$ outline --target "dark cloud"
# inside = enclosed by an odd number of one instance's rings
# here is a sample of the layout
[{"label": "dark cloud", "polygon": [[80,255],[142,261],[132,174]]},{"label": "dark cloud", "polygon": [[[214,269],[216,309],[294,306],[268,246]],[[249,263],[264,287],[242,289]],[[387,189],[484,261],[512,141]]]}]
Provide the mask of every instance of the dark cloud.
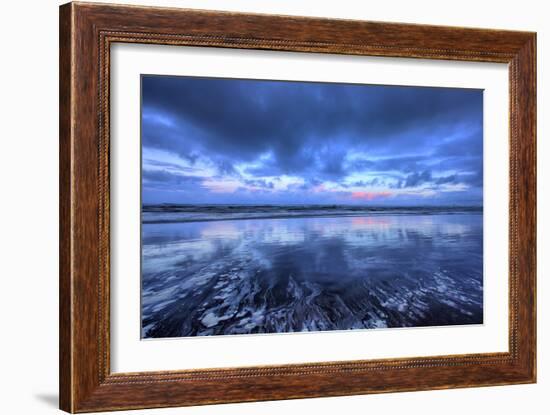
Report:
[{"label": "dark cloud", "polygon": [[269,189],[273,189],[275,187],[274,186],[273,182],[269,182],[265,180],[261,179],[251,180],[253,179],[245,179],[244,181],[247,185],[259,188]]},{"label": "dark cloud", "polygon": [[235,176],[239,176],[239,173],[235,168],[231,162],[225,159],[221,160],[216,160],[215,164],[220,175]]},{"label": "dark cloud", "polygon": [[421,173],[417,172],[413,173],[407,176],[404,182],[403,187],[416,187],[420,185],[424,184],[428,182],[431,182],[432,178],[431,172],[429,170],[425,170]]},{"label": "dark cloud", "polygon": [[353,183],[352,184],[353,186],[362,187],[370,187],[377,186],[385,183],[377,177],[373,179],[368,181],[366,180],[360,180]]},{"label": "dark cloud", "polygon": [[[204,147],[206,151],[222,154],[237,160],[249,160],[266,151],[273,151],[278,168],[287,172],[301,172],[312,160],[312,152],[329,152],[339,156],[351,145],[385,152],[389,144],[398,141],[400,146],[414,150],[425,146],[424,138],[418,135],[451,134],[465,121],[479,125],[481,121],[482,98],[479,90],[350,85],[344,84],[296,83],[178,77],[144,77],[142,82],[144,113],[161,113],[173,123],[171,132],[157,126],[152,131],[144,127],[145,145],[153,141],[171,149],[185,157],[192,156],[194,147]],[[326,168],[329,173],[339,167],[328,160]]]},{"label": "dark cloud", "polygon": [[447,176],[437,178],[435,181],[436,184],[442,184],[453,183],[457,183],[458,179],[458,176],[455,174]]},{"label": "dark cloud", "polygon": [[195,169],[191,168],[184,167],[179,164],[167,162],[162,161],[153,159],[143,159],[143,165],[159,168],[163,170],[171,171],[175,171],[183,174],[192,172]]},{"label": "dark cloud", "polygon": [[[205,160],[216,169],[218,175],[235,177],[244,180],[264,180],[268,186],[262,186],[260,181],[256,187],[272,189],[274,184],[265,178],[287,175],[301,178],[303,183],[294,185],[304,190],[312,189],[324,181],[341,182],[353,173],[375,175],[377,179],[357,180],[356,186],[364,187],[411,188],[423,184],[442,185],[450,183],[464,183],[476,188],[482,185],[483,153],[482,124],[483,91],[468,89],[407,87],[317,83],[263,81],[184,77],[143,76],[142,81],[142,141],[144,148],[164,150],[174,154],[191,165]],[[237,171],[238,164],[247,165],[244,171]]]},{"label": "dark cloud", "polygon": [[142,175],[142,183],[146,186],[153,186],[157,188],[163,188],[171,190],[178,190],[178,188],[182,189],[189,185],[200,186],[203,180],[203,178],[174,173],[164,170],[143,170]]},{"label": "dark cloud", "polygon": [[397,157],[390,157],[379,159],[362,159],[355,161],[351,167],[352,170],[359,171],[367,170],[375,172],[385,172],[398,171],[406,173],[414,172],[422,168],[426,168],[427,164],[433,162],[434,157],[418,156],[401,156]]}]

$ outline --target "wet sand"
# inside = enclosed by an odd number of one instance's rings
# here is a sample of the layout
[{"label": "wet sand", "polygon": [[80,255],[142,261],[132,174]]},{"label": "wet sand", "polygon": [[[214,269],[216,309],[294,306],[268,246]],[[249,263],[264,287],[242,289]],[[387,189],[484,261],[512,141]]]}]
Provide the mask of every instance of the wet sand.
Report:
[{"label": "wet sand", "polygon": [[483,323],[482,213],[466,212],[462,214],[438,212],[434,214],[420,213],[297,217],[158,223],[143,223],[142,258],[142,337],[149,338],[336,330],[476,324]]}]

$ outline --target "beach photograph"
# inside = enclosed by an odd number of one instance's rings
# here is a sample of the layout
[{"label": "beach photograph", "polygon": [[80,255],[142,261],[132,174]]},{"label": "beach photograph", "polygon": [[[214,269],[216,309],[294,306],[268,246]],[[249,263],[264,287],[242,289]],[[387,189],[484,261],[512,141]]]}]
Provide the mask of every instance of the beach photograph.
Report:
[{"label": "beach photograph", "polygon": [[478,89],[147,75],[141,77],[141,338],[145,339],[224,335],[243,335],[470,325],[483,323],[483,91]]}]

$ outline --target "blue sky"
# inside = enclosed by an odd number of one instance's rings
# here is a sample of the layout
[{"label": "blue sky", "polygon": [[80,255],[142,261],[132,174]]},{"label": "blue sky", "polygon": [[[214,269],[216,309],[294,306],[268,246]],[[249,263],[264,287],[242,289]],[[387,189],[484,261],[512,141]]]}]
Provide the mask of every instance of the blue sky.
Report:
[{"label": "blue sky", "polygon": [[482,205],[483,179],[483,90],[247,80],[157,76],[142,76],[142,203],[303,204],[350,204],[406,206],[417,205]]}]

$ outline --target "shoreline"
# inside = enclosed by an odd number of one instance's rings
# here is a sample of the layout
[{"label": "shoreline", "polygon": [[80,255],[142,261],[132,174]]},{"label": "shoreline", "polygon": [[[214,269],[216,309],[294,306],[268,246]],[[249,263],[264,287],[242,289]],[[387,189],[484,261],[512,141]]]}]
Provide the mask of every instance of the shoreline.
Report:
[{"label": "shoreline", "polygon": [[[402,212],[394,211],[384,212],[386,211],[356,212],[330,213],[326,212],[322,213],[280,214],[280,215],[273,214],[226,217],[216,217],[169,219],[142,220],[142,225],[153,224],[187,223],[196,222],[208,222],[223,221],[244,220],[275,219],[326,218],[349,217],[387,216],[404,216],[408,215],[415,216],[455,215],[463,215],[467,214],[482,215],[484,210],[465,210],[463,211],[436,211],[432,212],[426,211],[421,211],[417,212],[411,211]],[[233,213],[225,213],[229,216]],[[161,212],[169,214],[172,212]]]}]

